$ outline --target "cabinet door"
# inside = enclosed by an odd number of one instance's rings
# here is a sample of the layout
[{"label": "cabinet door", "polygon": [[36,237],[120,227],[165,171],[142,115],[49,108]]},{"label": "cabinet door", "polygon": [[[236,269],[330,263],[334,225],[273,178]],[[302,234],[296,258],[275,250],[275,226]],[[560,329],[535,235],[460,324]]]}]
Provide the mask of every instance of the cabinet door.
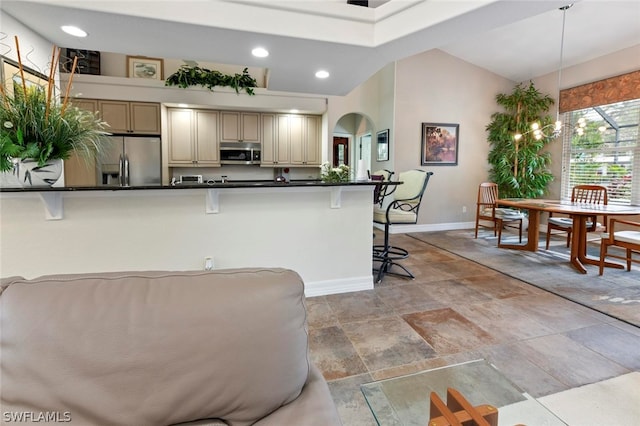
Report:
[{"label": "cabinet door", "polygon": [[296,115],[289,115],[290,150],[291,152],[290,163],[296,165],[301,165],[305,163],[304,130],[304,117]]},{"label": "cabinet door", "polygon": [[168,121],[168,160],[169,166],[190,166],[194,165],[195,157],[192,118],[192,111],[180,109],[169,109],[167,113]]},{"label": "cabinet door", "polygon": [[92,112],[96,112],[99,111],[98,106],[98,100],[92,99],[75,98],[71,100],[71,104],[74,106],[84,110]]},{"label": "cabinet door", "polygon": [[305,116],[304,120],[305,122],[305,127],[304,131],[305,135],[305,158],[304,163],[307,165],[321,165],[321,117],[317,116]]},{"label": "cabinet door", "polygon": [[240,113],[240,140],[244,142],[259,143],[260,141],[260,113]]},{"label": "cabinet door", "polygon": [[260,113],[248,113],[228,111],[222,111],[220,120],[221,126],[221,133],[220,142],[243,142],[260,143]]},{"label": "cabinet door", "polygon": [[214,111],[194,110],[195,124],[196,161],[198,166],[211,166],[220,164],[219,153],[218,120],[218,112]]},{"label": "cabinet door", "polygon": [[108,101],[100,100],[98,104],[102,119],[109,124],[110,128],[108,130],[112,133],[130,133],[130,117],[129,102],[123,101]]},{"label": "cabinet door", "polygon": [[[92,186],[97,186],[96,166],[95,157],[91,157],[87,158],[84,156],[73,152],[68,159],[64,160],[64,178],[65,186],[71,187]],[[81,109],[92,112],[98,111],[98,101],[94,99],[75,98],[70,101],[72,105]]]},{"label": "cabinet door", "polygon": [[141,134],[147,134],[156,135],[161,133],[160,118],[160,105],[156,103],[130,102],[130,129],[132,133]]},{"label": "cabinet door", "polygon": [[66,187],[97,186],[97,178],[95,157],[88,157],[88,158],[76,153],[72,153],[68,159],[64,160],[64,183]]},{"label": "cabinet door", "polygon": [[283,165],[287,165],[291,163],[291,157],[290,150],[291,152],[290,121],[290,115],[286,115],[282,114],[277,117],[276,146],[274,153],[274,164]]},{"label": "cabinet door", "polygon": [[261,127],[262,141],[261,162],[261,166],[273,166],[277,155],[276,132],[276,114],[261,114]]},{"label": "cabinet door", "polygon": [[236,142],[240,141],[241,137],[240,132],[240,113],[236,112],[222,111],[220,114],[221,136],[220,139],[221,142]]}]

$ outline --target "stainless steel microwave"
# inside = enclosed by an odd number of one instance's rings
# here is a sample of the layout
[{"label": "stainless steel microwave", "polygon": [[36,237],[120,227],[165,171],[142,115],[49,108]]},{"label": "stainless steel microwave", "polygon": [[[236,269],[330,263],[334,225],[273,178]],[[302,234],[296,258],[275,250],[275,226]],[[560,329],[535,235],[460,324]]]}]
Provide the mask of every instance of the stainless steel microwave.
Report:
[{"label": "stainless steel microwave", "polygon": [[252,143],[233,142],[229,143],[221,143],[220,148],[220,164],[256,165],[259,165],[261,161],[261,143]]}]

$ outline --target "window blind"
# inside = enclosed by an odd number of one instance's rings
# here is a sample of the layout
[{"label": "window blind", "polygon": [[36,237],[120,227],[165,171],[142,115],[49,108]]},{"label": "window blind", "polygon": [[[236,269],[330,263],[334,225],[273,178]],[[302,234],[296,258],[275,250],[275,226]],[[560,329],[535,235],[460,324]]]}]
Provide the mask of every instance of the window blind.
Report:
[{"label": "window blind", "polygon": [[640,144],[639,139],[640,99],[602,105],[569,112],[563,114],[564,128],[563,132],[562,197],[569,200],[573,186],[581,184],[599,184],[608,188],[609,203],[640,205]]}]

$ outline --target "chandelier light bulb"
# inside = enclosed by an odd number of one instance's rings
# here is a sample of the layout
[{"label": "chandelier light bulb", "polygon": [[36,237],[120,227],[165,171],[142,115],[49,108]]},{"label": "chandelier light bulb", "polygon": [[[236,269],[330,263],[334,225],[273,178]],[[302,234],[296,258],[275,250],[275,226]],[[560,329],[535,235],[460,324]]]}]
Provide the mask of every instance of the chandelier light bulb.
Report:
[{"label": "chandelier light bulb", "polygon": [[521,139],[522,138],[522,134],[518,133],[517,132],[514,136],[514,138],[516,141]]},{"label": "chandelier light bulb", "polygon": [[531,128],[535,131],[539,129],[539,123],[535,122],[531,124]]}]

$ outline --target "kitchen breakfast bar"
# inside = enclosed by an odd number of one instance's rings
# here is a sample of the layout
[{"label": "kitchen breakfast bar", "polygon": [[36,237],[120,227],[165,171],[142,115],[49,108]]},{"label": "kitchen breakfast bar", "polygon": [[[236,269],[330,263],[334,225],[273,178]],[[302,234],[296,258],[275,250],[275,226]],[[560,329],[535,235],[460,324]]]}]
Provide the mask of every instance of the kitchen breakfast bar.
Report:
[{"label": "kitchen breakfast bar", "polygon": [[325,183],[320,181],[292,181],[286,184],[267,181],[212,183],[211,184],[138,187],[60,188],[0,188],[0,254],[0,277],[18,275],[31,278],[42,275],[106,271],[176,270],[203,270],[209,257],[214,268],[259,267],[285,267],[297,271],[305,282],[308,296],[372,289],[372,193],[376,182]]}]

